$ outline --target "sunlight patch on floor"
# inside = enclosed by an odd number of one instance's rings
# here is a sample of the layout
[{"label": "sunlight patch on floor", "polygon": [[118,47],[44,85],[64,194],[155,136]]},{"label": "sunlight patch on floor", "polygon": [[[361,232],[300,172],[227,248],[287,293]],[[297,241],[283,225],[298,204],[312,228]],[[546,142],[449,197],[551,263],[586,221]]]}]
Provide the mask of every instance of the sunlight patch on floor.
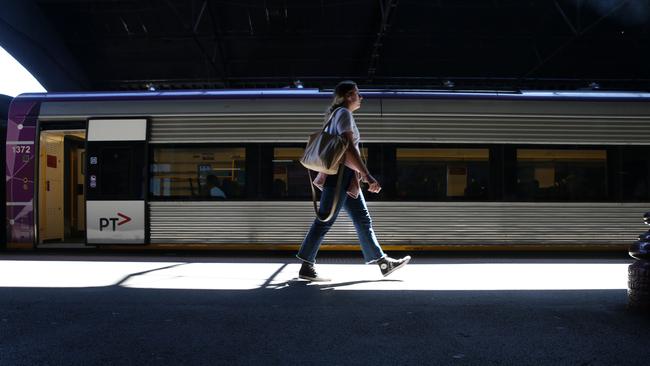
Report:
[{"label": "sunlight patch on floor", "polygon": [[111,286],[119,283],[131,274],[149,271],[174,265],[179,265],[184,263],[156,262],[121,262],[99,261],[28,261],[0,260],[0,287],[55,287],[70,288]]},{"label": "sunlight patch on floor", "polygon": [[0,260],[0,287],[75,288],[117,286],[128,288],[157,289],[234,290],[248,290],[259,289],[280,290],[295,286],[307,286],[328,290],[406,290],[413,291],[470,290],[474,291],[491,290],[582,290],[627,289],[627,263],[490,263],[456,264],[411,264],[388,277],[382,277],[377,266],[358,264],[320,264],[316,267],[321,275],[331,278],[332,282],[318,283],[307,283],[296,278],[300,267],[299,263],[216,263],[154,262],[66,261],[24,261]]},{"label": "sunlight patch on floor", "polygon": [[281,263],[193,263],[153,272],[139,276],[135,276],[124,282],[122,286],[130,288],[180,289],[215,290],[250,290],[260,288],[279,270],[285,265]]},{"label": "sunlight patch on floor", "polygon": [[[482,263],[480,264],[434,264],[410,265],[379,282],[370,282],[378,279],[378,275],[368,272],[363,278],[349,274],[344,278],[339,271],[322,266],[323,275],[334,274],[330,288],[337,290],[408,290],[412,291],[423,290],[470,290],[474,291],[491,290],[582,290],[627,289],[627,263],[600,264],[570,263],[557,264],[541,263]],[[329,287],[324,283],[323,287]]]}]

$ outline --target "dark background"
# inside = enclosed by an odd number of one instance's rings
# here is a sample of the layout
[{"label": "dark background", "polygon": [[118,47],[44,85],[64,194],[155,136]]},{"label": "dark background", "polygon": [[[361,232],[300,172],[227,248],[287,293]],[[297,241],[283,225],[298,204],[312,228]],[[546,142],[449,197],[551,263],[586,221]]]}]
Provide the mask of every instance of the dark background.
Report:
[{"label": "dark background", "polygon": [[330,88],[342,79],[354,79],[364,88],[416,88],[461,90],[580,89],[625,90],[649,90],[649,58],[650,0],[319,0],[41,0],[0,0],[0,44],[30,69],[49,91],[92,90],[201,89],[290,87],[299,79],[305,87]]}]

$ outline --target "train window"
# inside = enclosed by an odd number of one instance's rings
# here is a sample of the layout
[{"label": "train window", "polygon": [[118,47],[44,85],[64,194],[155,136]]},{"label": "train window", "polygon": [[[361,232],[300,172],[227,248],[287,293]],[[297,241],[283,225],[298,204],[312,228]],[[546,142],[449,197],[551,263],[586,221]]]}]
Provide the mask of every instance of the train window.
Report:
[{"label": "train window", "polygon": [[517,149],[517,175],[516,198],[522,200],[549,201],[582,201],[605,200],[607,195],[607,155],[606,150],[586,150],[534,149]]},{"label": "train window", "polygon": [[132,152],[130,148],[125,147],[119,148],[105,148],[101,150],[100,156],[101,166],[100,164],[102,182],[100,185],[102,195],[117,195],[131,193],[131,158]]},{"label": "train window", "polygon": [[397,171],[396,186],[396,198],[402,200],[488,200],[489,166],[489,149],[433,148],[396,148],[396,167]]},{"label": "train window", "polygon": [[273,149],[273,169],[272,196],[275,198],[302,198],[311,197],[311,191],[308,182],[309,181],[307,170],[300,164],[299,160],[304,152],[304,148],[282,147]]},{"label": "train window", "polygon": [[645,147],[638,148],[624,148],[622,154],[621,180],[622,184],[622,199],[628,201],[646,201],[650,200],[650,183],[649,179],[650,171],[650,149]]},{"label": "train window", "polygon": [[245,165],[246,159],[245,148],[241,147],[216,148],[212,147],[199,148],[193,147],[182,148],[170,147],[156,147],[153,151],[153,162],[151,166],[151,177],[150,188],[152,197],[184,198],[189,199],[212,200],[239,199],[244,198],[246,194],[246,178]]},{"label": "train window", "polygon": [[[273,168],[272,197],[285,199],[296,198],[311,198],[311,192],[307,170],[300,164],[299,160],[304,152],[304,148],[292,147],[278,147],[273,149]],[[362,157],[366,157],[368,153],[368,148],[361,148]],[[312,172],[312,179],[318,173]]]}]

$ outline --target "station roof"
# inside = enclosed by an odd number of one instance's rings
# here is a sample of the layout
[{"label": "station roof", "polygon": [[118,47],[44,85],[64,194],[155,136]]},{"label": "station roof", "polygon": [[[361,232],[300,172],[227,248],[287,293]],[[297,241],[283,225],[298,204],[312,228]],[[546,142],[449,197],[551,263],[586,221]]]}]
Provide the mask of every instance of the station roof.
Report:
[{"label": "station roof", "polygon": [[276,88],[296,86],[298,79],[305,88],[330,88],[342,79],[356,80],[363,88],[397,88],[455,90],[568,90],[589,89],[612,90],[650,90],[650,5],[647,1],[511,0],[165,0],[156,1],[114,0],[33,0],[80,66],[88,81],[87,90],[141,90],[247,88]]}]

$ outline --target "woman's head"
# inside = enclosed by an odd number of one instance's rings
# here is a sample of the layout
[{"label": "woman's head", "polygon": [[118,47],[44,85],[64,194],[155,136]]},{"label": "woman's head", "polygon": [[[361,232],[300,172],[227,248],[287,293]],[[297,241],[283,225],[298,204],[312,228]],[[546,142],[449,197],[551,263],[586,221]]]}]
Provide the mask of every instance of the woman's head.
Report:
[{"label": "woman's head", "polygon": [[352,111],[354,111],[360,108],[362,97],[359,93],[356,83],[352,81],[347,80],[341,82],[335,87],[334,92],[334,99],[330,108],[329,113],[339,107],[345,107]]}]

